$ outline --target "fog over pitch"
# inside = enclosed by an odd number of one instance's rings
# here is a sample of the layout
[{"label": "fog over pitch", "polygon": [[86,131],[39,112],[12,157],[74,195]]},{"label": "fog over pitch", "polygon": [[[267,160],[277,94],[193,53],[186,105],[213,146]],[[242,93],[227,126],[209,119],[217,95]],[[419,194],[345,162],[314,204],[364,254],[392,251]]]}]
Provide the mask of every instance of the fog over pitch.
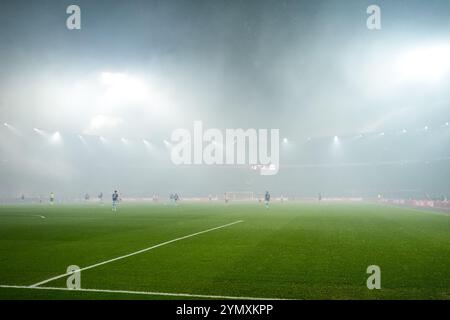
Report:
[{"label": "fog over pitch", "polygon": [[[56,193],[68,197],[118,188],[128,195],[166,194],[175,190],[183,194],[221,193],[225,191],[261,191],[308,196],[322,192],[329,195],[355,195],[396,194],[404,197],[449,194],[449,93],[450,67],[447,60],[449,50],[448,1],[376,1],[382,11],[382,30],[372,31],[366,28],[368,3],[356,1],[334,1],[129,1],[80,1],[82,29],[68,31],[66,8],[71,3],[51,1],[17,1],[0,3],[0,119],[3,124],[0,133],[0,196],[5,197]],[[263,176],[248,166],[174,166],[165,142],[177,128],[190,128],[197,119],[206,127],[226,129],[280,129],[280,170],[277,175]]]}]

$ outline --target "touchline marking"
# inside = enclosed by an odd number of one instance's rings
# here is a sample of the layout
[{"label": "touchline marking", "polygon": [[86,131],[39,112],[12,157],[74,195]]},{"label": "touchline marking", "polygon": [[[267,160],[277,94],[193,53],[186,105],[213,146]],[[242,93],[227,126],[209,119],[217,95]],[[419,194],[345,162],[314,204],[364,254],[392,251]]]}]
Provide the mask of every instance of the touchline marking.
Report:
[{"label": "touchline marking", "polygon": [[201,298],[220,299],[243,300],[286,300],[288,299],[273,298],[269,298],[237,296],[215,295],[196,294],[182,293],[151,292],[143,291],[116,290],[100,289],[72,289],[57,287],[32,287],[28,286],[6,285],[0,285],[0,288],[25,289],[50,290],[67,291],[78,292],[76,291],[83,292],[112,293],[125,294],[145,295],[162,296],[185,297]]},{"label": "touchline marking", "polygon": [[[157,248],[174,242],[182,240],[202,234],[230,226],[239,223],[243,222],[243,220],[239,220],[234,222],[202,231],[198,232],[178,238],[161,243],[129,254],[121,256],[108,260],[92,265],[78,269],[76,272],[79,272],[94,268],[105,264],[126,258],[135,255]],[[73,274],[72,272],[68,272],[45,280],[31,285],[28,287],[34,288],[47,283]]]},{"label": "touchline marking", "polygon": [[38,217],[42,219],[45,219],[46,217],[42,215],[18,215],[14,214],[12,215],[1,215],[0,217],[14,218],[21,217],[23,218],[28,217],[26,218],[31,217]]}]

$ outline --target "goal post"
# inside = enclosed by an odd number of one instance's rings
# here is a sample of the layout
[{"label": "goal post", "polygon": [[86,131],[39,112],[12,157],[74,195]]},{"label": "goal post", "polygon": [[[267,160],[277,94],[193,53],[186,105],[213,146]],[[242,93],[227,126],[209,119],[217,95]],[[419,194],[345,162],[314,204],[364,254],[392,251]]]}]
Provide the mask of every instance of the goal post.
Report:
[{"label": "goal post", "polygon": [[254,193],[254,192],[247,191],[243,191],[237,192],[235,191],[225,192],[225,198],[230,201],[251,201],[255,200]]}]

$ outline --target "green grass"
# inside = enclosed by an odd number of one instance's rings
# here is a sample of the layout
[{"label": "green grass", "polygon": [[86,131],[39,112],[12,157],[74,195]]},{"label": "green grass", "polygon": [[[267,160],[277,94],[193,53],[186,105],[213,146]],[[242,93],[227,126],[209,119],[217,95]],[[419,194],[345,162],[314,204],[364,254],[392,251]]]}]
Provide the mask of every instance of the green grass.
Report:
[{"label": "green grass", "polygon": [[[27,286],[63,273],[69,265],[87,266],[193,233],[240,220],[244,222],[169,244],[156,249],[81,272],[81,283],[83,288],[277,298],[312,299],[450,299],[450,215],[367,204],[302,204],[296,203],[272,204],[269,210],[258,204],[194,204],[182,203],[179,207],[149,204],[122,204],[117,214],[113,214],[108,206],[87,205],[69,206],[0,206],[0,284]],[[170,297],[123,294],[0,288],[0,299],[157,299]],[[378,265],[381,269],[381,290],[368,290],[366,268],[370,265]],[[65,287],[65,279],[59,279],[43,285],[51,287]]]}]

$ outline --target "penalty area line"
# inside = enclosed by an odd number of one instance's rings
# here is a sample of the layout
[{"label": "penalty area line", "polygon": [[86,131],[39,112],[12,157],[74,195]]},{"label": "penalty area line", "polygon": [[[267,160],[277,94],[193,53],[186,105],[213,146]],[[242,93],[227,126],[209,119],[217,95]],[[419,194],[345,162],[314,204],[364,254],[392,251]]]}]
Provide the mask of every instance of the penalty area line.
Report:
[{"label": "penalty area line", "polygon": [[[119,260],[133,256],[171,243],[189,238],[202,234],[234,225],[243,222],[243,220],[239,220],[234,222],[223,225],[198,232],[174,239],[161,243],[152,246],[144,249],[139,250],[129,254],[124,255],[111,259],[104,261],[88,266],[81,268],[75,272],[79,272],[94,268],[99,266]],[[47,279],[29,286],[30,288],[34,288],[52,281],[68,276],[73,274],[74,272],[68,272],[63,274]]]},{"label": "penalty area line", "polygon": [[28,286],[6,285],[0,285],[0,288],[19,289],[24,289],[58,291],[84,292],[103,293],[128,294],[137,295],[160,296],[182,297],[189,298],[197,298],[216,299],[239,300],[285,300],[287,299],[274,298],[270,298],[238,296],[216,295],[199,294],[183,293],[173,293],[161,292],[141,291],[119,290],[97,289],[87,289],[83,288],[77,289],[71,289],[59,287],[32,287]]}]

